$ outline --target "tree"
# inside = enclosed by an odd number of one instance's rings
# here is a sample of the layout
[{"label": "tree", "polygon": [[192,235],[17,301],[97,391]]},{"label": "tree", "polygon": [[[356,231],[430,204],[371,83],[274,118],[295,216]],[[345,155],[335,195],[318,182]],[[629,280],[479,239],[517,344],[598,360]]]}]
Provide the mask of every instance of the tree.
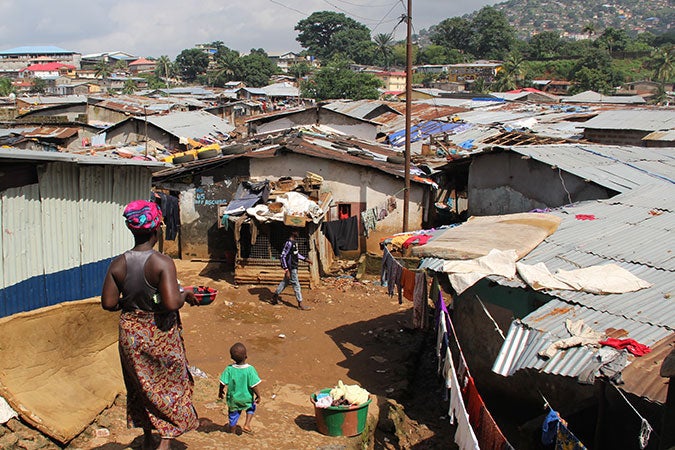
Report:
[{"label": "tree", "polygon": [[590,38],[595,34],[596,30],[595,25],[590,22],[585,24],[582,30],[582,32],[588,35],[588,39],[592,39]]},{"label": "tree", "polygon": [[102,79],[104,85],[106,85],[108,79],[112,73],[112,70],[109,64],[104,60],[99,60],[96,64],[94,68],[94,75],[98,78]]},{"label": "tree", "polygon": [[207,74],[210,86],[224,86],[225,83],[236,78],[241,78],[241,71],[240,56],[239,52],[230,49],[224,46],[219,46],[214,56],[214,63],[213,67]]},{"label": "tree", "polygon": [[0,77],[0,96],[4,97],[9,96],[9,94],[13,93],[15,92],[15,88],[13,84],[11,79],[6,77]]},{"label": "tree", "polygon": [[545,31],[531,37],[527,46],[528,56],[532,59],[538,60],[551,59],[557,56],[562,43],[559,33],[551,31]]},{"label": "tree", "polygon": [[127,79],[124,84],[124,85],[122,89],[122,93],[128,95],[133,94],[137,88],[137,85],[135,81],[131,79]]},{"label": "tree", "polygon": [[169,57],[166,55],[162,55],[157,59],[154,72],[156,76],[165,80],[167,90],[169,87],[169,81],[171,77],[175,74],[175,68]]},{"label": "tree", "polygon": [[504,13],[491,6],[484,6],[477,14],[471,23],[471,31],[470,52],[478,58],[502,60],[512,48],[516,40],[514,29],[511,27]]},{"label": "tree", "polygon": [[594,69],[587,67],[583,67],[575,73],[573,80],[575,84],[572,89],[572,92],[576,93],[590,90],[610,95],[613,92],[612,85],[609,83],[608,78],[604,72],[598,69]]},{"label": "tree", "polygon": [[437,25],[433,27],[430,33],[430,39],[432,43],[446,48],[447,50],[456,49],[462,52],[468,52],[472,36],[472,25],[470,20],[458,17],[452,17],[444,20]]},{"label": "tree", "polygon": [[175,63],[177,71],[183,80],[187,82],[192,82],[198,77],[196,76],[206,72],[209,62],[208,55],[199,49],[194,48],[192,49],[184,49],[176,58]]},{"label": "tree", "polygon": [[595,42],[600,46],[604,46],[608,49],[610,56],[615,51],[624,51],[630,39],[625,30],[608,27]]},{"label": "tree", "polygon": [[[342,42],[351,34],[353,38],[370,40],[370,31],[366,26],[346,16],[345,14],[328,11],[322,11],[320,12],[315,12],[305,19],[300,20],[294,29],[299,32],[296,40],[313,55],[323,60],[327,60],[336,54],[341,53],[345,54],[335,41],[335,35],[341,32],[347,31],[347,33],[342,33]],[[347,57],[353,57],[348,54]]]},{"label": "tree", "polygon": [[654,50],[650,56],[650,60],[648,61],[648,65],[654,72],[653,79],[663,84],[669,81],[673,78],[673,65],[675,54],[675,46],[666,46]]},{"label": "tree", "polygon": [[31,86],[29,90],[32,93],[44,94],[46,92],[47,84],[45,80],[41,78],[33,78]]},{"label": "tree", "polygon": [[447,50],[446,47],[434,44],[431,44],[419,50],[417,57],[417,64],[445,64],[449,63],[451,58],[448,54],[449,51],[458,52],[456,49]]},{"label": "tree", "polygon": [[307,62],[301,60],[301,62],[293,64],[288,68],[288,73],[294,77],[298,81],[305,77],[305,76],[311,72],[311,68]]},{"label": "tree", "polygon": [[[407,51],[405,43],[397,43],[392,48],[392,61],[393,65],[398,66],[405,67],[407,62]],[[419,47],[414,44],[411,46],[412,54],[412,60],[415,61],[418,59]]]},{"label": "tree", "polygon": [[504,62],[502,70],[498,73],[494,88],[499,91],[507,91],[515,89],[519,87],[519,81],[523,78],[525,73],[524,68],[524,60],[521,54],[512,51],[507,57]]},{"label": "tree", "polygon": [[347,61],[338,59],[331,62],[310,76],[308,80],[301,83],[301,95],[306,98],[313,98],[318,100],[339,99],[377,99],[379,96],[378,88],[382,86],[381,81],[373,75],[368,73],[356,72],[349,70]]},{"label": "tree", "polygon": [[392,54],[393,35],[390,33],[381,33],[376,35],[373,39],[378,49],[378,53],[382,56],[383,66],[388,70],[389,64],[389,59]]},{"label": "tree", "polygon": [[353,61],[358,64],[372,64],[377,52],[376,44],[370,39],[370,33],[368,29],[345,29],[334,33],[332,40],[332,44],[335,48],[334,52],[330,55],[332,57],[339,56],[345,59]]},{"label": "tree", "polygon": [[113,70],[118,73],[126,73],[128,68],[128,67],[127,63],[123,60],[117,60],[113,66]]},{"label": "tree", "polygon": [[277,66],[271,61],[266,53],[261,49],[252,49],[249,55],[246,55],[240,58],[239,63],[241,74],[241,80],[245,82],[247,86],[257,87],[261,87],[269,84],[269,79],[277,70]]}]

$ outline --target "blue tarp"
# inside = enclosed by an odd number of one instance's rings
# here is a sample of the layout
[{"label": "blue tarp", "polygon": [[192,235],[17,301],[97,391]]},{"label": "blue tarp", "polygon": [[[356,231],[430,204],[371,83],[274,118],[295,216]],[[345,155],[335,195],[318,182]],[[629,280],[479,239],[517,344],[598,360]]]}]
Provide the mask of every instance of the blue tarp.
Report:
[{"label": "blue tarp", "polygon": [[[415,142],[440,133],[448,133],[452,134],[458,131],[458,129],[464,130],[470,127],[463,123],[459,123],[436,121],[433,120],[420,123],[411,127],[411,142]],[[388,140],[391,145],[398,147],[405,145],[405,129],[402,130],[396,131],[388,136]]]}]

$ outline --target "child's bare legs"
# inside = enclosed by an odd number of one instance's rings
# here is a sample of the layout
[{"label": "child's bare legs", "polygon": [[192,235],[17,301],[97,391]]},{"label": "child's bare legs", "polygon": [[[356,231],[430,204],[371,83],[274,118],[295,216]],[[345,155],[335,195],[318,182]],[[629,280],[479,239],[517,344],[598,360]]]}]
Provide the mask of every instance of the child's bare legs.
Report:
[{"label": "child's bare legs", "polygon": [[254,413],[252,412],[248,412],[247,410],[245,421],[245,423],[243,427],[243,431],[247,433],[252,431],[251,424]]}]

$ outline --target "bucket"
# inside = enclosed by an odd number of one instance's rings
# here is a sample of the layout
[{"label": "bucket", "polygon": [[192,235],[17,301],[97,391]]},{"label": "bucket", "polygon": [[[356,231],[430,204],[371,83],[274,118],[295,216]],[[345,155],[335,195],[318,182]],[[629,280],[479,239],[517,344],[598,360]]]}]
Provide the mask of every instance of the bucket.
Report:
[{"label": "bucket", "polygon": [[333,436],[355,436],[360,434],[364,431],[367,420],[368,411],[368,407],[372,399],[370,398],[365,402],[359,405],[353,406],[331,406],[327,408],[322,408],[316,407],[316,402],[317,394],[324,393],[329,394],[332,389],[323,389],[318,392],[311,394],[310,399],[314,407],[318,431],[324,435]]}]

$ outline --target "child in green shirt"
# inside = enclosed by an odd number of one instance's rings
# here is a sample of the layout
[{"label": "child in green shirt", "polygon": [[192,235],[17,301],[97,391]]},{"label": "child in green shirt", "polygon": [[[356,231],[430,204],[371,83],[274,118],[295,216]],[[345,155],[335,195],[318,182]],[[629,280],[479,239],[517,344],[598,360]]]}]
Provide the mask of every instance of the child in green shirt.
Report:
[{"label": "child in green shirt", "polygon": [[230,349],[230,355],[235,363],[228,365],[221,375],[218,398],[222,399],[227,389],[226,399],[228,407],[229,424],[228,431],[230,432],[239,430],[237,423],[240,417],[242,411],[246,411],[246,417],[244,426],[241,430],[246,433],[252,433],[251,422],[257,406],[261,399],[258,386],[261,381],[254,367],[246,363],[247,353],[245,346],[241,343],[235,343]]}]

